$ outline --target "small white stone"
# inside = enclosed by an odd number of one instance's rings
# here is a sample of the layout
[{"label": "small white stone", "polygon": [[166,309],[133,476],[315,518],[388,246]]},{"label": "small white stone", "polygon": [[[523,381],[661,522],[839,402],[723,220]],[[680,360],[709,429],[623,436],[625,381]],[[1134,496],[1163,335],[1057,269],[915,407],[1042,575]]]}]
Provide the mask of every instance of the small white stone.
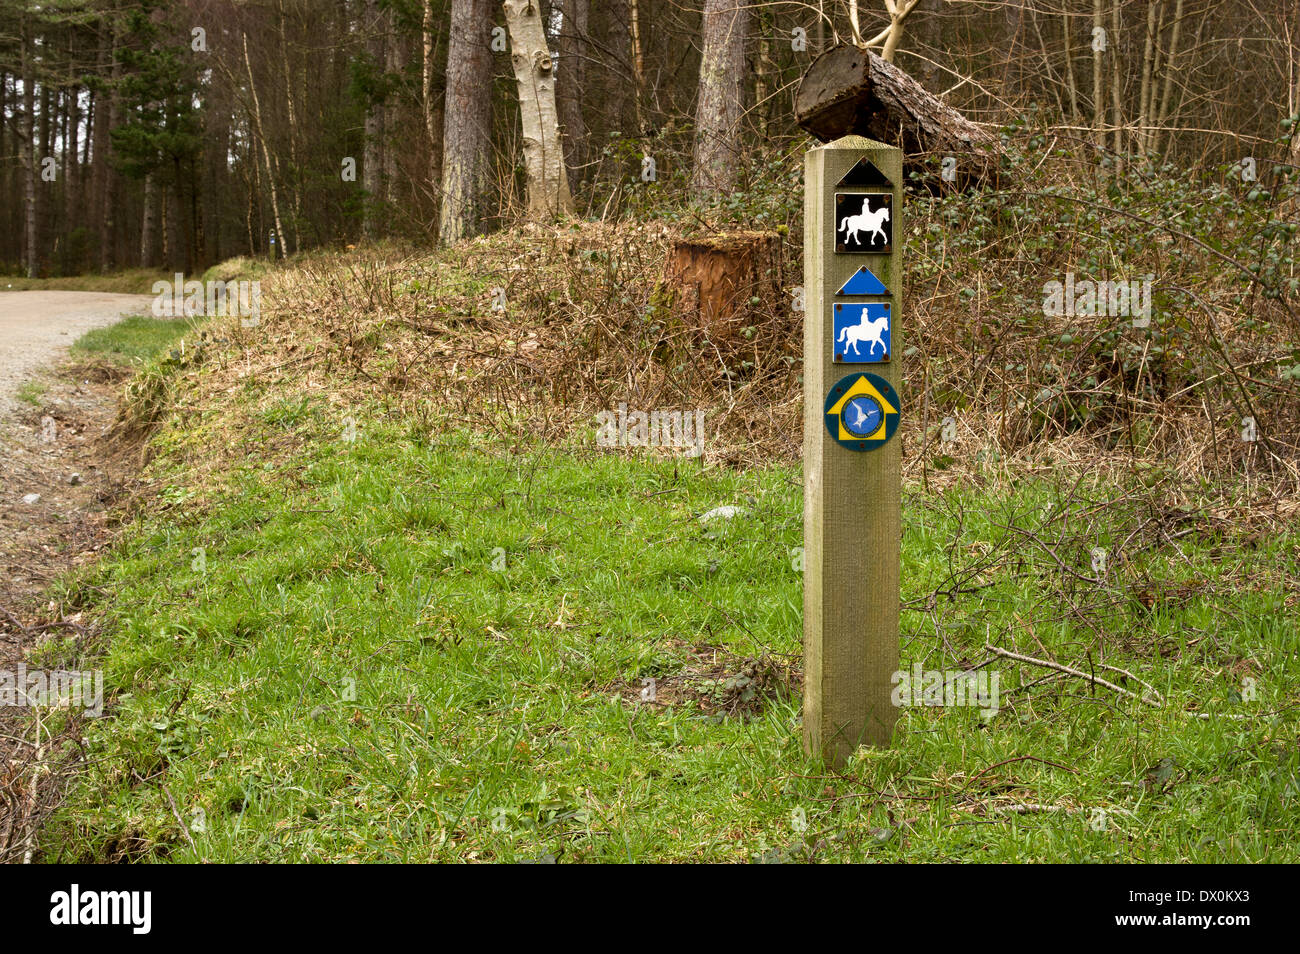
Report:
[{"label": "small white stone", "polygon": [[25,504],[32,505],[37,503],[41,498],[40,494],[34,493],[30,493],[25,495],[24,495],[22,499]]},{"label": "small white stone", "polygon": [[734,505],[725,505],[716,508],[700,516],[699,520],[702,522],[707,522],[716,518],[731,519],[746,513],[745,509]]}]

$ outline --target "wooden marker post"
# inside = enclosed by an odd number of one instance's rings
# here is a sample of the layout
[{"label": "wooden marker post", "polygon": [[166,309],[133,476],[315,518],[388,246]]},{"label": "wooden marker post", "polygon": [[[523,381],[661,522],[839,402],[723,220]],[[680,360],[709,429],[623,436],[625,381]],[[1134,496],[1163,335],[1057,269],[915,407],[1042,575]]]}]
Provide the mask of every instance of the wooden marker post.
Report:
[{"label": "wooden marker post", "polygon": [[897,714],[891,699],[899,660],[901,462],[899,441],[892,439],[904,409],[899,398],[902,342],[900,332],[902,150],[858,136],[847,136],[807,152],[805,160],[804,507],[804,747],[837,767],[860,745],[889,746]]}]

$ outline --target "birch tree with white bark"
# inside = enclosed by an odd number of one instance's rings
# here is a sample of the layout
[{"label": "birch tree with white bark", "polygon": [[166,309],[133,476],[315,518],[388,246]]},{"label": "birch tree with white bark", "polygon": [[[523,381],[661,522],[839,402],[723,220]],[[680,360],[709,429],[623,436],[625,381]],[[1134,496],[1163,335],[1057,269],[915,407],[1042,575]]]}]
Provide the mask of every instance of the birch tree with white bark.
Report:
[{"label": "birch tree with white bark", "polygon": [[535,0],[504,0],[503,4],[510,41],[511,61],[517,84],[527,185],[527,210],[530,218],[542,219],[573,213],[573,202],[569,187],[556,100],[556,77],[555,62],[548,45],[540,3]]}]

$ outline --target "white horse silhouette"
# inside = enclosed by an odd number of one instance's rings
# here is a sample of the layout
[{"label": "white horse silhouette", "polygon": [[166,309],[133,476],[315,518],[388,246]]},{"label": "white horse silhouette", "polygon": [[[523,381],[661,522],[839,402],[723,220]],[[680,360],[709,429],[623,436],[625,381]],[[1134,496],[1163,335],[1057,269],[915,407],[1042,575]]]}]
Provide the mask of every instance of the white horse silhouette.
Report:
[{"label": "white horse silhouette", "polygon": [[880,346],[882,353],[887,353],[883,340],[883,333],[888,330],[889,318],[887,314],[871,320],[864,309],[860,323],[843,327],[836,343],[847,344],[844,352],[846,356],[850,346],[855,356],[861,355],[858,348],[859,342],[866,341],[870,345],[868,357],[874,355],[876,345]]},{"label": "white horse silhouette", "polygon": [[883,222],[890,221],[889,206],[884,206],[873,213],[864,202],[863,211],[857,215],[847,216],[840,221],[839,229],[845,232],[845,245],[851,239],[856,244],[863,244],[858,235],[859,231],[865,231],[871,239],[871,244],[875,244],[875,235],[879,235],[882,242],[887,242],[887,237],[883,228]]}]

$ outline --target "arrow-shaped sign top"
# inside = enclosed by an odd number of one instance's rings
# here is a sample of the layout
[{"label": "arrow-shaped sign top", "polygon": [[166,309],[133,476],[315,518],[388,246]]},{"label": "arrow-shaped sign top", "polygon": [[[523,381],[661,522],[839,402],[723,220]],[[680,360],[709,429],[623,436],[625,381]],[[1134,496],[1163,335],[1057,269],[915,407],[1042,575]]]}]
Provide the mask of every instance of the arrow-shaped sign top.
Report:
[{"label": "arrow-shaped sign top", "polygon": [[854,383],[828,411],[840,416],[846,403],[856,396],[864,395],[870,396],[880,404],[882,411],[885,415],[899,413],[870,381],[866,376],[862,375]]},{"label": "arrow-shaped sign top", "polygon": [[888,290],[882,281],[866,266],[862,266],[841,286],[837,293],[839,295],[883,295],[888,294]]}]

